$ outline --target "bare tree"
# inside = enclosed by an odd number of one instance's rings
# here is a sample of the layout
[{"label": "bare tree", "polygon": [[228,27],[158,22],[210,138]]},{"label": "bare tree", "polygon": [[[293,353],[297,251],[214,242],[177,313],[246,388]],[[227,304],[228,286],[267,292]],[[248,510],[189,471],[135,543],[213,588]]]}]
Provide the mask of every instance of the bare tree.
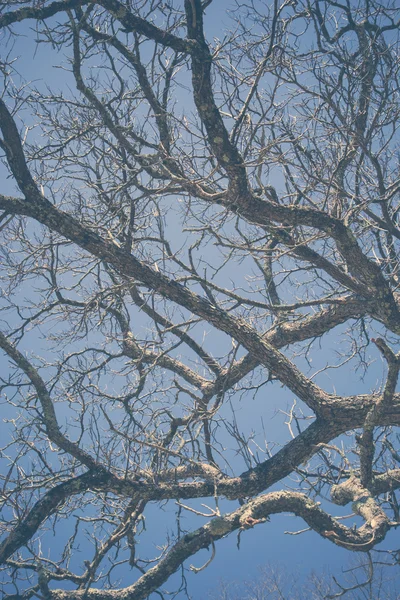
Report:
[{"label": "bare tree", "polygon": [[[261,525],[274,513],[297,514],[314,533],[347,550],[368,553],[399,525],[400,458],[397,450],[400,401],[396,388],[400,366],[399,221],[399,23],[395,0],[226,2],[228,31],[213,39],[222,8],[210,0],[52,0],[36,1],[0,1],[4,84],[0,105],[1,147],[7,185],[0,196],[3,288],[0,345],[11,367],[2,371],[2,392],[7,404],[3,462],[1,562],[7,574],[6,599],[87,600],[139,600],[160,589],[173,573],[182,568],[202,548],[218,551],[218,539]],[[185,533],[181,524],[155,560],[147,561],[135,550],[150,502],[178,502],[178,512],[195,513],[200,527]],[[44,81],[23,81],[15,61],[28,34],[61,70]],[[370,358],[380,356],[387,369],[377,389],[339,395],[342,370],[350,367],[361,377],[371,371]],[[295,402],[287,412],[288,438],[286,443],[261,430],[278,404],[272,399],[283,385]],[[322,345],[343,336],[338,355],[324,350],[330,363],[314,370]],[[354,512],[357,525],[348,527],[331,502]],[[91,545],[80,565],[77,548],[86,535]],[[54,530],[63,548],[52,548],[48,530]],[[123,567],[125,588],[117,582]]]}]

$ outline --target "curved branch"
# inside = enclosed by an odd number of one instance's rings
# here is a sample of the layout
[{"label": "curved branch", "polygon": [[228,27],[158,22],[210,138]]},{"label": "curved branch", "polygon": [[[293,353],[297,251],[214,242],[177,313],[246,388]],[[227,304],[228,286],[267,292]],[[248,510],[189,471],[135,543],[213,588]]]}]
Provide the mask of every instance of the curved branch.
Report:
[{"label": "curved branch", "polygon": [[51,594],[51,600],[79,600],[84,598],[88,600],[117,600],[121,598],[128,600],[143,600],[164,583],[181,566],[183,562],[203,548],[207,548],[215,542],[229,534],[240,529],[245,529],[266,521],[270,515],[285,512],[290,512],[301,518],[315,531],[333,543],[355,551],[367,551],[384,538],[387,530],[377,532],[377,528],[354,530],[344,526],[324,511],[318,505],[303,494],[294,492],[273,492],[252,501],[235,511],[220,517],[216,517],[200,528],[183,536],[168,552],[155,567],[148,570],[136,583],[123,589],[110,591],[92,589],[84,591],[75,591],[53,590]]}]

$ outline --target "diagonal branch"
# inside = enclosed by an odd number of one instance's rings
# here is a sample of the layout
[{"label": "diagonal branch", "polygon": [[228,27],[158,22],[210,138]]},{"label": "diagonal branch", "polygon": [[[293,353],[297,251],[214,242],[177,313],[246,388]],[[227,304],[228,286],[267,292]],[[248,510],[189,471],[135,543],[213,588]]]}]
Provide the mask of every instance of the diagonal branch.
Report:
[{"label": "diagonal branch", "polygon": [[93,484],[93,474],[91,471],[57,485],[51,489],[39,499],[26,516],[11,532],[0,545],[0,564],[4,563],[13,553],[26,544],[33,536],[44,521],[57,511],[60,506],[72,495],[78,494],[87,491]]},{"label": "diagonal branch", "polygon": [[126,5],[116,0],[97,0],[97,3],[107,9],[123,26],[126,32],[137,32],[158,43],[165,47],[169,47],[179,52],[187,54],[191,53],[195,45],[189,40],[185,40],[157,27],[148,21],[133,14]]},{"label": "diagonal branch", "polygon": [[28,360],[23,355],[7,338],[4,334],[0,332],[0,346],[14,362],[25,374],[34,388],[42,408],[41,417],[44,423],[48,437],[52,441],[61,449],[68,453],[90,469],[97,469],[101,467],[92,457],[75,443],[70,441],[67,437],[62,434],[58,423],[53,403],[44,381],[40,376],[38,372]]},{"label": "diagonal branch", "polygon": [[[225,311],[189,290],[184,286],[142,263],[133,256],[127,256],[125,252],[114,244],[104,241],[100,236],[81,225],[76,219],[57,209],[34,190],[31,202],[0,197],[0,206],[10,211],[31,216],[54,231],[58,232],[90,253],[113,265],[119,273],[143,282],[146,286],[205,319],[218,329],[232,336],[278,377],[280,381],[290,389],[314,411],[318,412],[322,404],[328,402],[329,396],[321,388],[304,376],[294,364],[264,339],[242,319],[230,316]],[[16,211],[11,208],[12,204],[25,207]]]},{"label": "diagonal branch", "polygon": [[60,12],[62,12],[89,4],[91,0],[59,0],[51,3],[46,6],[30,6],[22,7],[14,11],[8,12],[0,16],[0,28],[6,27],[14,23],[20,22],[27,19],[44,20],[53,16]]}]

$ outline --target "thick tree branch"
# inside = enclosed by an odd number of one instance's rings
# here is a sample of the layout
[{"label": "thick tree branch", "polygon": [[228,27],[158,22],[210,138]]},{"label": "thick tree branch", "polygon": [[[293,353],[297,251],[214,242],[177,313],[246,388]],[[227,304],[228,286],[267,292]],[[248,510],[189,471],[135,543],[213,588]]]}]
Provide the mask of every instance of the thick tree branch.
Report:
[{"label": "thick tree branch", "polygon": [[0,28],[9,26],[11,24],[23,21],[27,19],[44,20],[49,18],[59,13],[89,4],[91,0],[61,0],[52,2],[46,6],[28,6],[22,7],[14,11],[7,12],[0,16]]},{"label": "thick tree branch", "polygon": [[207,548],[214,542],[239,529],[247,529],[265,521],[270,515],[285,512],[290,512],[305,520],[308,526],[331,542],[355,551],[361,551],[366,552],[383,539],[387,531],[368,522],[369,528],[356,531],[341,524],[325,512],[315,503],[304,495],[293,492],[273,492],[251,501],[247,504],[234,512],[215,518],[202,527],[186,535],[169,550],[165,557],[161,559],[158,565],[148,570],[136,583],[123,589],[108,591],[104,590],[72,591],[55,590],[51,592],[50,600],[79,600],[85,598],[89,600],[117,600],[121,598],[128,600],[144,600],[152,592],[161,586],[180,566],[187,559],[197,553],[200,549]]}]

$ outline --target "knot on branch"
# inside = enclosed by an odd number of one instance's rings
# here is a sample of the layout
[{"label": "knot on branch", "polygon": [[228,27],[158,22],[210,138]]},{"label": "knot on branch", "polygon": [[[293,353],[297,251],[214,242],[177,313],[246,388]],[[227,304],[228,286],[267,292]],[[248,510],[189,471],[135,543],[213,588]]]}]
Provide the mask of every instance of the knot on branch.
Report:
[{"label": "knot on branch", "polygon": [[231,531],[232,529],[232,525],[229,521],[222,517],[214,517],[210,522],[208,526],[211,534],[214,536],[222,536]]},{"label": "knot on branch", "polygon": [[252,516],[245,514],[240,518],[241,528],[244,529],[248,529],[252,528],[257,524],[262,523],[267,521],[267,519],[265,518],[261,518],[257,519],[252,517]]},{"label": "knot on branch", "polygon": [[344,482],[337,485],[332,486],[331,491],[331,498],[334,503],[340,506],[344,506],[349,503],[355,500],[356,496],[360,496],[360,485],[359,480],[355,477],[351,477]]}]

